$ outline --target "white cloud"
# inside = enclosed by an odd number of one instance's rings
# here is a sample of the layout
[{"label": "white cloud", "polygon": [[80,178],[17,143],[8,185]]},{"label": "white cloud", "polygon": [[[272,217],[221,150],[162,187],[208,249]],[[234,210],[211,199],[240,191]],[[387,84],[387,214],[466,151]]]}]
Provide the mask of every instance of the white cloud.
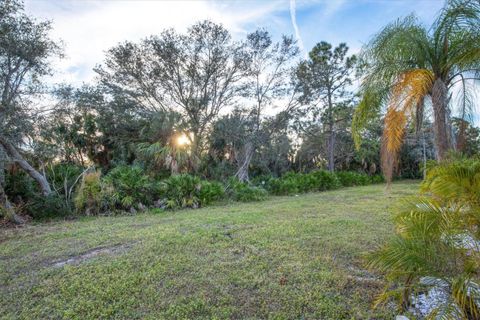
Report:
[{"label": "white cloud", "polygon": [[246,33],[244,26],[264,20],[278,10],[288,10],[282,2],[267,2],[253,5],[247,5],[243,2],[234,2],[222,3],[198,1],[56,1],[26,0],[26,9],[29,14],[42,19],[48,19],[53,21],[53,38],[64,40],[66,57],[56,63],[57,74],[54,80],[75,83],[92,80],[94,76],[92,69],[95,65],[102,62],[105,51],[120,42],[127,40],[135,41],[153,34],[157,34],[167,28],[173,28],[181,32],[194,23],[206,19],[221,23],[235,35]]}]

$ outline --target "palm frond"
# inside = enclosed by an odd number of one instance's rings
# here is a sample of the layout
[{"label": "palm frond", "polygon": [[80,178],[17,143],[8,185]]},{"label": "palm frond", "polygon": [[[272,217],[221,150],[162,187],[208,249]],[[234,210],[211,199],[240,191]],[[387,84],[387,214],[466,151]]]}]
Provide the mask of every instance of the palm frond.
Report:
[{"label": "palm frond", "polygon": [[431,71],[424,69],[414,69],[403,72],[399,75],[391,90],[390,104],[384,122],[384,131],[383,136],[385,147],[382,151],[382,166],[387,182],[391,182],[394,170],[395,160],[400,150],[402,144],[408,117],[420,112],[417,107],[422,107],[424,97],[430,92],[433,85],[434,77]]},{"label": "palm frond", "polygon": [[388,25],[377,34],[368,45],[364,47],[361,58],[366,66],[366,72],[362,79],[361,89],[362,99],[355,112],[352,124],[352,133],[357,149],[361,141],[361,132],[370,119],[374,118],[380,111],[382,107],[389,103],[392,88],[398,80],[400,75],[404,74],[406,70],[423,68],[429,65],[428,61],[430,56],[428,35],[424,27],[420,24],[415,16],[412,15],[405,18],[400,19]]},{"label": "palm frond", "polygon": [[450,35],[467,30],[478,30],[479,26],[478,23],[480,19],[480,2],[469,0],[448,0],[438,17],[432,26],[434,43],[438,50],[444,50],[445,40],[449,41]]},{"label": "palm frond", "polygon": [[382,96],[379,92],[375,92],[372,90],[368,90],[364,92],[362,99],[356,108],[353,116],[352,123],[352,134],[356,148],[359,149],[361,144],[362,138],[362,130],[365,128],[369,121],[376,117],[380,110],[382,102]]}]

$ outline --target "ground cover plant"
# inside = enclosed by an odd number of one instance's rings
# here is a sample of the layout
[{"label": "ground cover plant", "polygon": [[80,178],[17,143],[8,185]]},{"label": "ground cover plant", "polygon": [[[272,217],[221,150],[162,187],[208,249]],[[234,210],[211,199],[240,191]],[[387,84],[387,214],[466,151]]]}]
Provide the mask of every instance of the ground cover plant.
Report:
[{"label": "ground cover plant", "polygon": [[[472,158],[462,160],[449,160],[439,164],[434,164],[428,170],[426,178],[422,184],[420,195],[406,199],[397,209],[395,218],[396,234],[387,244],[370,258],[371,266],[386,273],[390,282],[384,293],[378,296],[378,302],[385,302],[392,298],[397,300],[400,311],[434,319],[479,319],[480,313],[480,161]],[[420,296],[431,298],[428,307],[419,309],[416,303]]]},{"label": "ground cover plant", "polygon": [[6,319],[34,319],[49,318],[80,319],[103,318],[130,319],[358,319],[388,319],[394,316],[394,310],[387,307],[371,310],[372,303],[385,284],[380,276],[365,270],[363,256],[392,235],[391,203],[419,190],[416,182],[399,182],[393,184],[391,193],[385,193],[384,185],[380,184],[286,197],[272,197],[263,202],[226,204],[199,209],[144,213],[131,216],[109,217],[86,217],[73,221],[61,221],[45,224],[31,224],[19,229],[1,230],[0,239],[0,316]]}]

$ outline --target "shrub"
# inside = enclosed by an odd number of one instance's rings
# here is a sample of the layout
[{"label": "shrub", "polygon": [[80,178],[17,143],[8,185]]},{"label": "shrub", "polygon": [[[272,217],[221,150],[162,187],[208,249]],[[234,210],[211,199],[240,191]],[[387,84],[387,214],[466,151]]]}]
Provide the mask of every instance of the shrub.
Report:
[{"label": "shrub", "polygon": [[198,197],[202,206],[208,205],[209,204],[215,201],[219,200],[223,197],[225,193],[223,185],[217,182],[211,182],[203,180],[202,179],[200,186],[199,192],[198,193]]},{"label": "shrub", "polygon": [[29,199],[33,199],[37,193],[36,186],[34,180],[23,171],[15,170],[8,170],[5,179],[5,192],[9,199],[15,203],[26,203]]},{"label": "shrub", "polygon": [[77,212],[81,212],[87,215],[92,215],[100,213],[102,206],[102,198],[103,200],[101,177],[100,179],[101,173],[98,171],[94,172],[90,172],[83,175],[81,185],[77,190],[75,195],[74,202]]},{"label": "shrub", "polygon": [[290,179],[281,178],[277,178],[275,179],[271,179],[268,183],[267,187],[270,192],[271,193],[275,195],[287,195],[292,194],[299,193],[298,185],[296,180],[290,178]]},{"label": "shrub", "polygon": [[428,170],[426,179],[421,188],[422,194],[407,200],[397,213],[395,220],[397,233],[388,244],[372,255],[370,259],[371,266],[387,274],[388,283],[386,292],[379,297],[379,301],[385,302],[390,297],[398,298],[399,306],[405,309],[414,301],[416,294],[435,289],[439,298],[426,318],[437,318],[440,314],[442,319],[480,319],[480,278],[478,272],[480,265],[480,181],[480,160],[462,160],[460,161],[444,162]]},{"label": "shrub", "polygon": [[35,219],[44,219],[58,217],[64,217],[70,215],[72,211],[68,201],[66,201],[64,196],[53,193],[49,196],[45,197],[39,193],[38,188],[34,180],[23,171],[12,170],[14,171],[7,171],[5,192],[10,200],[19,212],[28,215]]},{"label": "shrub", "polygon": [[336,189],[340,186],[340,182],[336,175],[327,171],[322,170],[318,170],[308,173],[288,173],[277,179],[272,179],[268,181],[267,189],[273,194],[278,195],[286,195],[298,193],[303,193],[313,191],[320,191]]},{"label": "shrub", "polygon": [[230,179],[229,183],[230,189],[230,197],[234,200],[244,202],[261,201],[266,199],[268,195],[267,191],[261,187],[251,186],[246,183],[241,182],[237,179]]},{"label": "shrub", "polygon": [[335,173],[330,172],[323,170],[318,170],[313,172],[309,174],[314,176],[315,185],[314,189],[307,190],[310,191],[320,191],[331,190],[339,188],[341,185],[339,180]]},{"label": "shrub", "polygon": [[70,207],[65,200],[65,198],[53,193],[47,196],[44,196],[36,194],[32,199],[32,200],[25,205],[25,212],[33,218],[36,219],[43,219],[59,217],[64,217],[68,216],[72,214]]},{"label": "shrub", "polygon": [[224,190],[222,185],[216,182],[210,182],[202,180],[198,177],[187,174],[182,174],[178,175],[175,175],[163,181],[162,186],[162,196],[165,197],[166,207],[172,209],[188,207],[193,208],[197,208],[212,203],[212,202],[220,199],[224,194]]},{"label": "shrub", "polygon": [[251,178],[251,183],[255,186],[265,188],[274,177],[271,175],[267,174],[263,174],[255,177],[252,180]]},{"label": "shrub", "polygon": [[114,206],[123,209],[129,209],[135,206],[146,205],[153,203],[153,199],[158,195],[159,189],[158,183],[145,174],[143,168],[136,166],[118,166],[110,171],[105,177],[106,190],[110,197]]},{"label": "shrub", "polygon": [[351,171],[341,171],[336,173],[341,185],[346,187],[367,185],[371,183],[371,177],[364,173],[355,172]]},{"label": "shrub", "polygon": [[375,174],[377,175],[374,175],[370,177],[372,185],[373,184],[384,183],[385,181],[385,180],[384,176],[380,174]]}]

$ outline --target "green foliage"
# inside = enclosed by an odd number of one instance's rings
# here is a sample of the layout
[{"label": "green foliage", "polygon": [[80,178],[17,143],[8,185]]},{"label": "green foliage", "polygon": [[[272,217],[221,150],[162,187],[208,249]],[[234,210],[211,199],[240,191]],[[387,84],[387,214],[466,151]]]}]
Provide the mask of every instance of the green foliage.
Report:
[{"label": "green foliage", "polygon": [[65,198],[62,194],[53,193],[46,197],[39,194],[36,184],[25,172],[14,170],[7,173],[6,178],[6,186],[5,191],[9,199],[11,199],[18,211],[27,215],[35,219],[43,219],[69,216],[72,212],[72,210]]},{"label": "green foliage", "polygon": [[106,191],[108,192],[114,206],[123,209],[129,209],[140,204],[145,205],[151,204],[157,195],[158,195],[159,189],[158,183],[145,174],[144,170],[140,167],[136,166],[118,166],[110,171],[105,177],[104,181],[106,185]]},{"label": "green foliage", "polygon": [[339,180],[335,174],[324,170],[318,170],[308,173],[298,173],[290,172],[279,178],[268,181],[267,189],[273,194],[278,195],[286,195],[298,193],[302,193],[316,191],[322,191],[335,189],[341,186]]},{"label": "green foliage", "polygon": [[367,185],[371,183],[372,182],[372,178],[366,174],[364,173],[355,172],[351,171],[342,171],[336,173],[341,185],[346,187],[355,186]]},{"label": "green foliage", "polygon": [[210,204],[215,201],[219,200],[223,197],[225,192],[224,188],[222,184],[214,181],[210,182],[211,181],[202,180],[200,184],[200,189],[198,192],[198,197],[200,201],[201,206],[204,206]]},{"label": "green foliage", "polygon": [[42,196],[37,194],[25,205],[24,209],[26,213],[30,216],[35,219],[42,219],[64,217],[68,216],[72,214],[71,208],[67,204],[64,197],[53,193],[47,196]]},{"label": "green foliage", "polygon": [[385,181],[385,179],[383,175],[381,174],[378,174],[374,175],[370,177],[372,185],[373,184],[384,183]]},{"label": "green foliage", "polygon": [[72,187],[76,180],[84,169],[80,166],[70,163],[60,163],[56,164],[53,164],[47,167],[46,173],[47,179],[51,185],[53,189],[60,193],[65,193]]},{"label": "green foliage", "polygon": [[197,208],[211,203],[222,198],[224,194],[224,190],[222,185],[216,182],[211,182],[202,180],[198,177],[186,174],[181,174],[179,175],[175,175],[163,181],[161,193],[165,198],[166,207],[172,209],[183,208],[187,207],[192,208]]},{"label": "green foliage", "polygon": [[265,200],[268,196],[268,192],[264,188],[250,185],[246,183],[242,182],[235,178],[229,179],[230,192],[230,196],[233,200],[238,201],[244,202],[261,201]]},{"label": "green foliage", "polygon": [[378,298],[380,303],[391,297],[396,297],[402,306],[407,306],[412,295],[416,292],[434,287],[441,287],[449,298],[437,306],[429,316],[438,319],[478,319],[480,315],[480,292],[479,288],[480,246],[480,160],[452,160],[429,168],[426,178],[421,187],[422,194],[407,200],[399,209],[395,218],[397,234],[390,242],[370,257],[370,266],[387,273],[390,282],[388,288],[400,284],[397,290],[388,290]]},{"label": "green foliage", "polygon": [[5,191],[9,199],[10,199],[16,203],[26,203],[29,199],[33,199],[37,191],[33,179],[29,176],[23,171],[13,170],[8,170],[6,176]]},{"label": "green foliage", "polygon": [[101,173],[98,171],[94,172],[90,172],[83,175],[80,187],[77,190],[74,200],[74,202],[77,212],[85,213],[87,215],[94,215],[100,213],[102,206],[102,200],[103,196],[102,191]]},{"label": "green foliage", "polygon": [[340,187],[359,186],[384,182],[384,179],[382,175],[376,175],[370,176],[364,173],[349,171],[341,171],[333,173],[323,170],[316,170],[309,173],[298,173],[290,172],[279,178],[271,178],[263,177],[259,180],[255,180],[256,184],[259,181],[263,181],[271,194],[278,195],[288,195],[308,192],[332,190]]}]

